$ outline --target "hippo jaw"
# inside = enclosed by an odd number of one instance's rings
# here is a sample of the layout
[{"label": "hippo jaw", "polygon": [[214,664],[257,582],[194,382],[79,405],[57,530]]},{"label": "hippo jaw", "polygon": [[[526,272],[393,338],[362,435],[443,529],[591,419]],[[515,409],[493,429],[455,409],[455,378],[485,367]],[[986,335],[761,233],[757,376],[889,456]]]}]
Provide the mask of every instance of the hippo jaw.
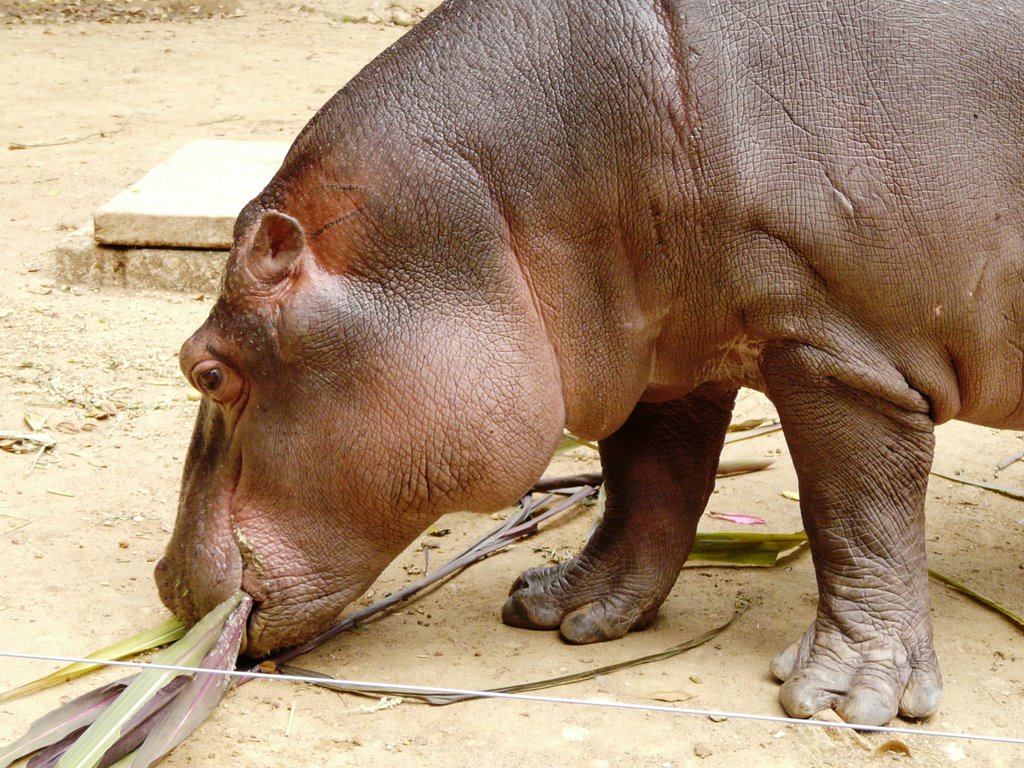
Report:
[{"label": "hippo jaw", "polygon": [[[217,485],[216,478],[205,477],[206,462],[195,454],[202,453],[202,440],[194,436],[179,509],[179,523],[154,573],[163,603],[186,623],[192,624],[241,587],[254,601],[241,651],[258,658],[280,649],[304,642],[327,629],[347,605],[364,592],[397,552],[374,552],[353,524],[343,531],[325,523],[320,542],[333,542],[323,547],[264,522],[290,516],[287,508],[272,510],[238,501],[246,496],[238,483],[243,473],[224,473],[235,477],[230,486],[209,494],[194,490]],[[197,420],[196,435],[208,434],[212,408],[201,406]],[[405,545],[404,539],[394,542],[399,551]],[[349,568],[331,567],[347,561]]]}]

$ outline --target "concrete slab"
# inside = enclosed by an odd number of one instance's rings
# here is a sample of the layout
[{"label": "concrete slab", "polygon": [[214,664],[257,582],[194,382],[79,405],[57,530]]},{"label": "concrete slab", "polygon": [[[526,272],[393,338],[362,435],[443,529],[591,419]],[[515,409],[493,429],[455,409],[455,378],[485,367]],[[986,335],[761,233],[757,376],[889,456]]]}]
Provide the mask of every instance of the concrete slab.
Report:
[{"label": "concrete slab", "polygon": [[140,248],[101,245],[95,241],[92,224],[87,224],[73,232],[59,244],[54,253],[57,280],[67,283],[178,291],[214,295],[218,292],[228,250],[153,248]]},{"label": "concrete slab", "polygon": [[95,241],[105,245],[162,246],[181,248],[230,248],[234,221],[240,209],[264,187],[279,167],[290,145],[285,142],[212,140],[196,140],[184,146],[138,181],[98,208],[94,214]]}]

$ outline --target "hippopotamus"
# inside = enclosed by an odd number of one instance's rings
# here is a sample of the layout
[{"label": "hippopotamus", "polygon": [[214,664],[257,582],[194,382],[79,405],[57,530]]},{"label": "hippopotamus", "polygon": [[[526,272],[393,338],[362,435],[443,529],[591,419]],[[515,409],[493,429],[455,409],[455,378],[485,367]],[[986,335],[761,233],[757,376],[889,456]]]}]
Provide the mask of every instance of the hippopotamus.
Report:
[{"label": "hippopotamus", "polygon": [[203,395],[185,465],[177,523],[156,577],[163,602],[191,622],[242,585],[257,601],[247,629],[247,653],[259,656],[317,635],[432,521],[452,510],[495,511],[515,502],[541,476],[564,429],[599,442],[608,500],[603,520],[575,559],[520,575],[501,611],[507,625],[557,631],[571,644],[610,640],[649,626],[678,577],[709,494],[738,387],[762,390],[777,408],[795,467],[819,594],[813,625],[771,662],[785,710],[801,718],[831,707],[848,721],[871,725],[935,713],[943,690],[930,621],[924,533],[924,501],[936,425],[954,419],[1000,428],[1024,429],[1024,187],[1020,165],[1024,147],[1024,8],[973,0],[803,2],[799,0],[449,0],[339,90],[303,128],[271,183],[239,214],[220,295],[207,321],[181,348],[181,369]]}]

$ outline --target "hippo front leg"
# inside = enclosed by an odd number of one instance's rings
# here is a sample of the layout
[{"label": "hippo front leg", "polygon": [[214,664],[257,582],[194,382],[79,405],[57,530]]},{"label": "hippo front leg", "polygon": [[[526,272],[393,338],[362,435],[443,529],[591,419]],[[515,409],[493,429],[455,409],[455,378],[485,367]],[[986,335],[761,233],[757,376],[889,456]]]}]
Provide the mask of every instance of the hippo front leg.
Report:
[{"label": "hippo front leg", "polygon": [[568,642],[585,643],[614,639],[649,625],[672,588],[692,546],[697,524],[714,486],[716,468],[737,390],[719,386],[706,386],[679,400],[660,404],[638,404],[623,426],[599,444],[607,494],[604,517],[581,553],[563,565],[527,570],[515,583],[503,610],[503,621],[514,626],[538,629],[559,629]]},{"label": "hippo front leg", "polygon": [[806,634],[772,661],[772,673],[784,682],[779,699],[791,716],[806,717],[831,706],[848,722],[885,725],[898,713],[916,719],[936,711],[943,688],[933,647],[924,538],[924,499],[933,451],[933,425],[923,399],[909,388],[897,372],[873,371],[862,377],[841,368],[832,358],[809,347],[793,345],[764,352],[762,370],[769,394],[778,409],[799,479],[802,515],[811,546],[819,590],[817,617]]}]

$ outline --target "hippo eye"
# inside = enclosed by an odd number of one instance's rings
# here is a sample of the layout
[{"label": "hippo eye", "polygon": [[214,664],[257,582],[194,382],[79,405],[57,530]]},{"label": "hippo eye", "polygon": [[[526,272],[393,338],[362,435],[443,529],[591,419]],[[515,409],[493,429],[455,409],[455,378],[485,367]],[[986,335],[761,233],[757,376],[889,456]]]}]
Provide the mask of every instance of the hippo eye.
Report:
[{"label": "hippo eye", "polygon": [[232,376],[232,373],[225,365],[214,359],[208,359],[200,362],[191,369],[191,379],[195,387],[205,394],[221,402],[233,400],[239,388],[238,376]]},{"label": "hippo eye", "polygon": [[210,394],[215,393],[222,383],[224,377],[220,368],[214,367],[207,370],[201,373],[197,376],[197,382],[202,390]]}]

